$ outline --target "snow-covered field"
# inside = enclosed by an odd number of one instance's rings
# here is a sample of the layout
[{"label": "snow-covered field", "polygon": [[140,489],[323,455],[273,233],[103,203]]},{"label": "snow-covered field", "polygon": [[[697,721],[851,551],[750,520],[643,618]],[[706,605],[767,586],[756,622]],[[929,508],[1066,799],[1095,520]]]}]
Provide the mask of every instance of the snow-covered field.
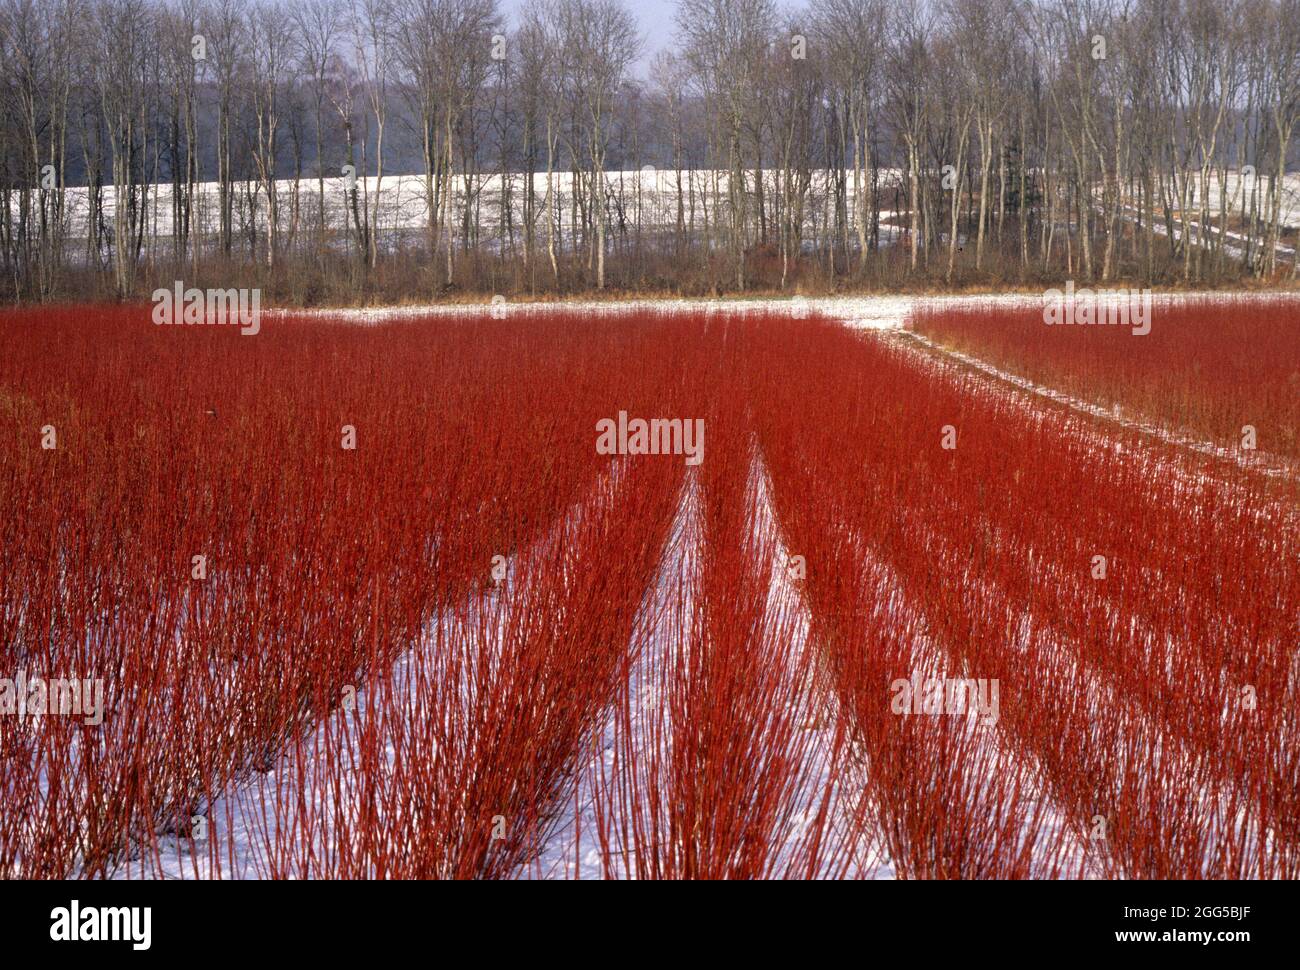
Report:
[{"label": "snow-covered field", "polygon": [[[322,187],[328,225],[341,232],[349,220],[350,192],[356,187],[359,218],[369,221],[377,210],[380,235],[402,238],[425,232],[429,225],[431,187],[420,173],[382,176],[281,179],[274,182],[283,233],[293,232],[295,206],[302,224],[316,220]],[[460,174],[453,178],[451,214],[444,214],[459,242],[463,218],[468,208],[480,227],[476,245],[491,246],[499,240],[505,212],[514,233],[522,232],[528,174],[516,173],[507,176]],[[675,227],[679,173],[647,166],[640,170],[606,172],[606,190],[611,200],[610,221],[614,229],[650,229]],[[719,218],[714,209],[728,197],[729,173],[690,169],[681,173],[685,220],[699,231]],[[246,232],[251,225],[264,232],[267,222],[266,185],[250,181],[234,183],[235,223]],[[173,232],[173,187],[169,182],[148,186],[147,234],[154,239],[169,239]],[[552,173],[551,188],[557,231],[567,234],[573,225],[575,183],[580,193],[590,191],[568,171]],[[198,232],[214,232],[218,220],[219,186],[215,181],[196,185],[195,204]],[[67,191],[67,235],[84,239],[90,211],[88,189],[76,185]],[[880,171],[881,205],[887,208],[900,173],[896,170]],[[546,173],[541,171],[532,177],[536,206],[542,207],[548,190]],[[101,190],[104,218],[111,221],[116,205],[115,187],[108,185]],[[812,173],[813,193],[824,193],[830,173],[823,170]],[[775,193],[777,173],[765,171],[765,189]],[[810,205],[806,229],[823,214]],[[887,243],[893,234],[890,227],[882,224],[881,235]],[[539,232],[544,231],[544,214],[537,214]],[[851,179],[847,196],[855,198]],[[893,213],[881,212],[882,222]]]},{"label": "snow-covered field", "polygon": [[[355,186],[362,219],[377,211],[381,234],[407,236],[428,229],[431,189],[421,173],[350,178],[333,174],[321,180],[313,176],[279,179],[274,184],[284,232],[292,232],[295,204],[301,223],[315,220],[323,187],[328,224],[340,231],[348,219],[351,189]],[[499,236],[505,211],[515,232],[522,231],[528,174],[514,173],[507,176],[459,174],[453,179],[450,224],[458,235],[467,206],[480,225],[479,246],[493,243]],[[612,201],[611,222],[620,229],[625,219],[630,230],[675,226],[679,172],[648,165],[639,170],[606,172],[606,187]],[[726,171],[682,170],[679,178],[688,222],[693,216],[697,230],[717,218],[713,210],[728,197],[730,176]],[[235,223],[246,231],[251,224],[264,231],[267,223],[266,185],[250,181],[234,183]],[[159,240],[172,236],[173,188],[169,182],[148,186],[147,234]],[[558,230],[567,232],[572,224],[575,178],[570,171],[552,173],[551,190]],[[82,185],[67,188],[67,235],[84,239],[89,215],[89,191]],[[219,193],[216,181],[196,185],[195,204],[199,232],[212,232],[216,227]],[[1230,213],[1240,213],[1244,193],[1267,190],[1267,181],[1260,176],[1242,176],[1234,170],[1225,182]],[[1290,173],[1283,181],[1282,224],[1295,225],[1300,218],[1300,173]],[[888,210],[903,176],[899,169],[881,169],[878,186],[882,209]],[[1206,193],[1212,216],[1217,216],[1223,193],[1217,174],[1212,172]],[[831,174],[826,170],[814,170],[810,175],[814,200],[824,197]],[[541,206],[547,194],[547,175],[542,171],[531,177],[536,204]],[[111,219],[117,204],[113,185],[102,188],[104,218]],[[882,210],[882,235],[887,243],[895,234],[887,223],[896,213]],[[778,172],[763,172],[765,191],[778,191]],[[806,230],[823,215],[814,204],[808,207]],[[846,190],[850,205],[857,195],[851,177]],[[752,172],[747,187],[753,191]]]},{"label": "snow-covered field", "polygon": [[[1190,199],[1192,206],[1198,206],[1203,194],[1213,217],[1217,215],[1224,201],[1223,195],[1226,189],[1229,212],[1240,212],[1244,200],[1248,209],[1251,194],[1259,194],[1261,207],[1270,186],[1269,173],[1230,170],[1225,181],[1221,180],[1218,172],[1211,172],[1208,185],[1202,188],[1198,180],[1193,184]],[[1282,199],[1282,220],[1284,224],[1294,224],[1300,211],[1300,173],[1289,173],[1283,178]]]}]

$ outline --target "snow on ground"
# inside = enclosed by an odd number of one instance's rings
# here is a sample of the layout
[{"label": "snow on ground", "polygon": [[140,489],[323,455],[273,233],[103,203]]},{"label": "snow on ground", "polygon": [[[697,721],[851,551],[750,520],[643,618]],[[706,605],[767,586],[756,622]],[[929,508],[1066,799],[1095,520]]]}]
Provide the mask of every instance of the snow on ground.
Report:
[{"label": "snow on ground", "polygon": [[[423,230],[428,225],[428,187],[422,173],[393,174],[347,179],[339,170],[320,180],[313,175],[275,180],[275,191],[286,229],[290,226],[295,192],[303,218],[314,218],[323,187],[328,222],[340,227],[347,218],[349,191],[355,184],[359,206],[374,207],[377,193],[381,231],[403,233]],[[647,165],[640,168],[605,173],[606,188],[622,201],[627,218],[643,225],[675,226],[679,172]],[[527,174],[517,171],[506,176],[457,174],[453,179],[452,226],[457,226],[467,204],[478,212],[482,235],[497,235],[505,194],[517,232],[522,223]],[[695,198],[697,223],[702,223],[705,203],[711,208],[728,198],[728,171],[684,170],[680,174],[682,191]],[[154,238],[171,238],[173,185],[166,182],[149,186],[150,207],[145,229]],[[233,185],[238,220],[248,222],[247,199],[258,196],[252,220],[264,230],[267,217],[265,184],[237,180]],[[73,185],[65,190],[69,236],[85,237],[89,211],[88,188]],[[218,209],[218,182],[198,182],[195,193],[199,232],[214,231]],[[1267,172],[1245,180],[1234,170],[1227,177],[1228,202],[1232,213],[1240,212],[1243,190],[1250,192],[1256,184],[1262,196],[1269,191]],[[1288,173],[1283,181],[1282,222],[1292,226],[1300,216],[1300,173]],[[558,217],[566,224],[575,183],[571,171],[556,171],[551,178]],[[878,192],[882,203],[903,180],[899,169],[881,169]],[[1213,172],[1206,187],[1211,214],[1217,218],[1220,207],[1218,172]],[[821,196],[833,179],[825,168],[810,172],[813,193]],[[111,184],[101,187],[104,216],[111,219],[115,206],[115,190]],[[533,191],[539,200],[546,195],[545,171],[532,174]],[[775,196],[779,173],[768,168],[763,174],[765,187]],[[897,228],[882,224],[896,213],[880,212],[882,238],[892,237]],[[856,198],[852,179],[844,186],[849,205]],[[809,206],[809,223],[817,214],[817,206]],[[11,203],[15,214],[20,201],[16,195]]]},{"label": "snow on ground", "polygon": [[[786,546],[772,500],[772,486],[767,468],[761,457],[756,457],[751,475],[751,487],[755,491],[753,527],[757,534],[771,538],[771,581],[767,608],[772,615],[785,610],[793,612],[792,651],[785,677],[799,680],[797,707],[790,713],[799,730],[811,733],[807,759],[793,800],[813,813],[827,795],[827,841],[840,841],[847,847],[844,856],[823,860],[822,872],[831,871],[839,878],[887,879],[896,876],[880,826],[860,817],[863,813],[862,794],[868,790],[867,765],[857,752],[837,752],[834,738],[836,721],[842,716],[832,686],[827,683],[815,656],[816,645],[810,638],[811,612],[790,576],[791,550]],[[796,866],[809,817],[801,812],[791,818],[777,871]]]},{"label": "snow on ground", "polygon": [[618,313],[646,312],[787,313],[799,318],[819,314],[842,320],[850,326],[864,328],[900,328],[918,300],[910,296],[887,296],[808,298],[796,296],[780,298],[726,299],[685,298],[613,300],[572,300],[548,302],[510,302],[504,298],[478,304],[427,304],[406,306],[300,310],[265,310],[264,315],[272,319],[278,316],[322,316],[362,324],[433,315],[477,315],[486,312],[502,315],[539,312]]},{"label": "snow on ground", "polygon": [[[354,705],[341,705],[311,727],[298,743],[287,746],[265,771],[254,771],[216,796],[201,814],[206,820],[207,835],[195,839],[159,834],[157,858],[141,846],[110,878],[265,878],[297,875],[301,858],[326,859],[339,853],[339,843],[354,833],[366,800],[357,766],[363,761],[362,737],[370,735],[384,745],[378,757],[391,770],[397,757],[396,739],[418,749],[419,739],[430,736],[429,719],[453,720],[458,712],[430,708],[423,685],[454,681],[462,688],[453,705],[461,715],[472,708],[476,689],[491,683],[507,637],[518,633],[510,628],[509,598],[526,576],[535,575],[569,536],[568,529],[585,511],[602,485],[597,481],[587,499],[579,499],[532,546],[505,558],[505,571],[495,588],[472,592],[463,603],[438,613],[427,625],[419,640],[396,658],[386,673],[356,687]],[[406,712],[410,725],[391,724],[394,711]],[[281,843],[294,846],[288,859],[276,857]],[[343,752],[332,765],[326,755],[331,749]],[[611,473],[616,484],[623,477],[617,464]],[[441,698],[437,707],[448,707],[448,698]]]},{"label": "snow on ground", "polygon": [[547,312],[589,313],[700,312],[733,314],[756,313],[788,314],[798,319],[818,315],[837,319],[855,329],[901,329],[918,305],[959,305],[989,303],[994,305],[1041,306],[1042,296],[1030,294],[999,294],[986,296],[949,295],[930,297],[891,295],[821,297],[768,297],[719,299],[695,298],[592,300],[573,300],[546,302],[511,302],[502,297],[495,302],[456,304],[427,304],[404,306],[299,310],[265,310],[263,315],[273,319],[278,316],[321,316],[362,324],[436,315],[500,314]]},{"label": "snow on ground", "polygon": [[[510,301],[503,297],[480,303],[447,303],[355,308],[263,310],[264,316],[324,316],[357,323],[367,323],[432,315],[461,315],[491,312],[502,314],[545,312],[590,312],[613,313],[644,312],[786,313],[798,318],[815,314],[835,318],[856,329],[904,329],[910,314],[919,307],[991,306],[1024,308],[1043,307],[1044,297],[1039,293],[923,295],[902,294],[824,297],[660,298],[594,300],[568,300],[544,302]],[[1275,292],[1190,291],[1152,294],[1155,305],[1202,299],[1219,300],[1235,299],[1258,300],[1297,298],[1295,293]]]},{"label": "snow on ground", "polygon": [[[1225,187],[1227,191],[1227,201],[1230,214],[1239,213],[1244,199],[1248,204],[1250,195],[1254,193],[1258,195],[1261,207],[1265,205],[1271,188],[1270,172],[1262,172],[1252,175],[1230,170],[1222,187],[1218,171],[1212,171],[1203,190],[1212,217],[1217,217],[1223,202],[1222,194]],[[1283,224],[1293,225],[1300,214],[1300,173],[1293,172],[1285,175],[1282,181],[1281,211]],[[1193,206],[1200,207],[1195,194],[1191,200]],[[1198,179],[1193,185],[1193,190],[1202,188]]]},{"label": "snow on ground", "polygon": [[[627,715],[622,730],[630,734],[632,744],[644,750],[650,745],[657,717],[664,702],[653,672],[670,650],[673,635],[688,636],[694,612],[692,575],[700,568],[699,499],[698,476],[688,474],[652,590],[637,619],[631,641],[637,651],[627,686]],[[618,774],[619,736],[618,711],[609,711],[601,728],[598,749],[576,772],[572,791],[566,798],[556,827],[538,857],[524,867],[523,878],[603,879],[605,868],[635,867],[634,860],[606,860],[598,834],[598,799],[600,779]]]},{"label": "snow on ground", "polygon": [[[440,615],[419,643],[395,659],[382,682],[357,687],[354,708],[341,706],[309,730],[305,738],[280,753],[268,771],[256,771],[215,798],[203,813],[207,831],[196,829],[194,841],[172,835],[158,836],[158,857],[126,859],[110,878],[224,879],[267,878],[297,875],[297,861],[310,851],[319,860],[338,854],[343,834],[356,827],[358,807],[365,802],[356,765],[362,762],[361,738],[368,726],[382,725],[381,710],[409,711],[414,719],[437,716],[420,697],[420,684],[428,679],[428,670],[443,662],[437,657],[443,646],[453,653],[467,642],[500,643],[506,635],[505,614],[494,592],[477,593],[460,609]],[[386,730],[382,757],[391,771],[397,752]],[[331,772],[326,753],[342,744],[343,753]],[[275,857],[280,842],[293,845],[290,860]],[[310,830],[300,828],[300,817],[310,818]],[[306,815],[299,816],[298,805],[308,804]]]},{"label": "snow on ground", "polygon": [[[323,195],[328,225],[341,230],[348,222],[350,192],[355,185],[360,218],[373,218],[377,205],[379,234],[408,235],[425,231],[429,223],[429,188],[422,173],[348,178],[333,173],[322,180],[313,175],[274,181],[283,232],[292,230],[295,196],[301,221],[314,221]],[[522,232],[528,174],[517,171],[506,176],[457,174],[452,180],[452,213],[444,218],[459,243],[463,215],[468,206],[479,221],[478,246],[501,235],[502,214],[508,208],[515,235]],[[612,222],[617,229],[623,217],[630,223],[628,230],[676,227],[679,172],[647,165],[639,169],[605,172],[605,187],[622,205]],[[705,225],[705,211],[713,219],[715,206],[725,205],[729,196],[728,171],[682,170],[681,191],[691,198],[697,231]],[[266,185],[252,180],[234,182],[235,223],[245,233],[250,223],[265,232],[268,214]],[[145,231],[153,240],[172,239],[173,186],[169,182],[150,185]],[[219,183],[203,181],[194,187],[196,232],[215,233],[218,222]],[[91,202],[87,186],[71,186],[66,189],[67,234],[74,239],[86,238]],[[570,232],[575,179],[570,171],[558,171],[552,174],[551,189],[558,227],[566,236]],[[110,184],[101,187],[104,218],[111,220],[116,206],[115,188]],[[897,169],[880,170],[880,202],[901,176]],[[543,170],[531,176],[539,211],[547,192],[547,176]],[[822,168],[811,173],[813,192],[823,194],[834,176]],[[769,169],[763,172],[765,187],[775,197],[779,172]],[[895,214],[881,211],[881,238],[886,244],[897,232],[883,222]],[[818,206],[808,206],[806,226],[810,232],[819,213]],[[850,204],[855,197],[851,178],[845,190]],[[16,217],[20,199],[15,195],[11,204]],[[686,221],[692,220],[692,208],[687,208]]]},{"label": "snow on ground", "polygon": [[[1209,246],[1212,241],[1223,239],[1223,251],[1236,260],[1244,257],[1246,236],[1242,233],[1230,230],[1222,234],[1217,227],[1211,224],[1205,231],[1196,219],[1189,219],[1187,224],[1190,229],[1194,244]],[[1135,224],[1142,219],[1141,211],[1132,206],[1124,206],[1118,216],[1128,223]],[[1275,246],[1276,253],[1287,260],[1295,256],[1295,248],[1279,242]],[[1161,219],[1153,224],[1154,234],[1161,236],[1168,236],[1168,226]],[[1179,218],[1173,221],[1173,238],[1179,241],[1183,235],[1183,220]],[[1256,257],[1265,244],[1262,240],[1256,240]]]},{"label": "snow on ground", "polygon": [[[667,678],[671,678],[677,655],[691,640],[691,624],[696,620],[694,594],[702,567],[701,497],[698,476],[692,472],[687,479],[652,596],[643,609],[632,641],[640,646],[628,687],[626,714],[611,710],[602,729],[600,744],[588,763],[580,767],[561,822],[539,856],[521,874],[528,878],[603,878],[606,869],[636,877],[638,861],[619,854],[617,829],[609,834],[615,856],[606,860],[597,834],[600,790],[610,788],[639,803],[642,818],[654,817],[649,800],[657,799],[658,818],[666,818],[672,810],[655,778],[635,774],[636,765],[645,766],[646,758],[628,758],[628,750],[651,751],[667,721]],[[801,756],[795,782],[785,799],[785,821],[778,834],[772,869],[775,874],[805,871],[809,825],[824,799],[829,832],[837,832],[840,851],[820,860],[818,874],[846,878],[893,878],[893,867],[883,852],[880,829],[856,818],[867,785],[862,762],[835,750],[836,700],[818,674],[809,637],[811,616],[787,570],[791,558],[780,536],[765,468],[756,458],[751,475],[753,530],[771,544],[771,575],[767,603],[769,622],[788,636],[789,650],[781,673],[781,694],[798,698],[786,716],[798,734],[792,750]],[[672,737],[663,737],[657,747],[671,746]]]}]

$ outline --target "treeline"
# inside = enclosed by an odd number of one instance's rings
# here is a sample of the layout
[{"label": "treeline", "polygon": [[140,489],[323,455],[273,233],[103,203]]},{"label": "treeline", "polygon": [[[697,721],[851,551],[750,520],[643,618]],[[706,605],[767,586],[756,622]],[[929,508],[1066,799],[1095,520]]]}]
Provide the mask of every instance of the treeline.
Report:
[{"label": "treeline", "polygon": [[817,0],[787,12],[770,0],[666,0],[676,40],[644,64],[636,20],[621,0],[532,0],[510,24],[492,0],[0,0],[0,259],[6,300],[136,296],[178,278],[200,285],[261,285],[275,301],[301,303],[434,298],[454,293],[543,294],[613,289],[677,293],[1031,284],[1049,280],[1207,285],[1243,279],[1296,279],[1296,177],[1288,174],[1300,119],[1300,0]]}]

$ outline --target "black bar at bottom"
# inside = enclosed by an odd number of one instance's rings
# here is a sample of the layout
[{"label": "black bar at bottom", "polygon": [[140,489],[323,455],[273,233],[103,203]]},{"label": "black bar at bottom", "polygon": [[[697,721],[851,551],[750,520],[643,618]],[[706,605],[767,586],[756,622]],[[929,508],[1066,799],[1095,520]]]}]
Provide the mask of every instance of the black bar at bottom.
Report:
[{"label": "black bar at bottom", "polygon": [[257,955],[258,961],[321,959],[336,962],[438,943],[429,956],[523,958],[577,956],[584,962],[636,955],[719,952],[732,959],[751,953],[770,962],[777,947],[804,953],[846,949],[867,956],[898,947],[923,957],[1024,953],[1034,955],[1131,951],[1186,956],[1194,950],[1219,958],[1237,958],[1259,944],[1284,948],[1295,943],[1295,883],[1132,882],[974,883],[905,882],[752,884],[740,886],[662,885],[600,885],[389,883],[0,882],[0,932],[7,958],[33,951],[76,958],[111,955],[127,961]]}]

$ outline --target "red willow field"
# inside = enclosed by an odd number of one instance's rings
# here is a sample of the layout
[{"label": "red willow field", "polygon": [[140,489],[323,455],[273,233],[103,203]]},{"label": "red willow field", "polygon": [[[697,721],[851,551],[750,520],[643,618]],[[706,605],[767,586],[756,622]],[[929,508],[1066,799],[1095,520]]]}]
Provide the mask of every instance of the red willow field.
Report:
[{"label": "red willow field", "polygon": [[948,307],[923,309],[912,317],[915,330],[940,344],[972,354],[1023,377],[1138,420],[1151,420],[1229,449],[1241,449],[1244,425],[1256,428],[1256,449],[1300,463],[1300,301],[1292,297],[1191,299],[1157,305],[1158,326],[1138,337],[1128,327],[1067,325],[1046,327],[1039,308]]},{"label": "red willow field", "polygon": [[[855,333],[828,319],[677,313],[433,315],[363,325],[327,316],[272,317],[253,338],[233,328],[154,328],[145,307],[11,311],[0,318],[0,676],[102,680],[104,720],[0,712],[0,874],[18,877],[823,878],[1300,877],[1299,485],[1028,396],[891,335]],[[1248,413],[1266,443],[1294,433],[1294,399],[1279,397],[1296,344],[1224,342],[1198,307],[1169,318],[1199,350],[1153,332],[1114,349],[1032,343],[1019,315],[925,316],[919,327],[1040,379],[1070,382],[1213,436]],[[597,454],[597,422],[622,413],[705,422],[704,457]],[[993,710],[897,711],[898,685],[937,679],[997,687]],[[1258,359],[1258,380],[1179,365],[1177,386],[1158,380],[1182,354]]]}]

